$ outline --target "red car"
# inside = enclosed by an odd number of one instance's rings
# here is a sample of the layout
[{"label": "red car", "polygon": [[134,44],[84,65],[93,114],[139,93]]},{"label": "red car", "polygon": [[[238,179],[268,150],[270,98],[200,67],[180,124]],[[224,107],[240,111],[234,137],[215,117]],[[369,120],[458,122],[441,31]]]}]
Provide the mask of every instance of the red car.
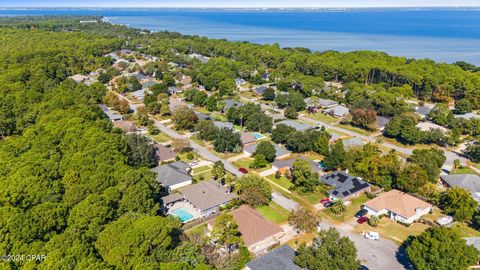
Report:
[{"label": "red car", "polygon": [[363,216],[361,217],[357,220],[357,223],[362,224],[363,224],[369,220],[368,217]]},{"label": "red car", "polygon": [[328,198],[324,198],[319,202],[324,205],[329,202],[330,202],[330,199]]},{"label": "red car", "polygon": [[239,168],[239,171],[245,174],[249,173],[248,172],[248,170],[247,169],[242,167],[243,168]]}]

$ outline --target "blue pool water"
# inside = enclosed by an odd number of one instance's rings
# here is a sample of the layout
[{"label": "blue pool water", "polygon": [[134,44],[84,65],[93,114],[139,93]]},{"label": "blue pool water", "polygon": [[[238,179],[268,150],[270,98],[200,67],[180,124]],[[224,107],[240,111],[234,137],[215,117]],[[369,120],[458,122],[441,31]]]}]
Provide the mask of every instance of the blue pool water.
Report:
[{"label": "blue pool water", "polygon": [[259,133],[255,132],[256,133],[252,133],[252,134],[257,140],[265,138],[265,136]]},{"label": "blue pool water", "polygon": [[176,217],[179,217],[182,222],[186,222],[192,219],[193,217],[193,215],[189,213],[186,209],[182,208],[179,208],[171,211],[172,215]]},{"label": "blue pool water", "polygon": [[429,58],[444,62],[454,62],[462,59],[480,66],[480,8],[466,9],[363,9],[329,10],[244,10],[200,9],[99,9],[0,9],[0,16],[43,15],[88,15],[105,16],[110,22],[155,31],[165,30],[214,38],[226,38],[232,40],[242,40],[258,43],[276,43],[284,47],[294,47],[299,46],[319,51],[330,50],[344,51],[361,50],[370,50],[383,51],[393,55],[420,58]]}]

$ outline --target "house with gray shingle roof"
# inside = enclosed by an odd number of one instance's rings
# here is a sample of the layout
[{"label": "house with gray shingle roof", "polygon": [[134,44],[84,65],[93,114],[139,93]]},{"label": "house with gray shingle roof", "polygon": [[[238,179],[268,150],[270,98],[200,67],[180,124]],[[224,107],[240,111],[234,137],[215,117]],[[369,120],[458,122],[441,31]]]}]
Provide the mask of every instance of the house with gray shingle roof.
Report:
[{"label": "house with gray shingle roof", "polygon": [[276,125],[282,124],[293,128],[298,131],[304,131],[312,128],[312,126],[310,124],[304,123],[298,121],[287,119],[288,120],[281,121],[276,123]]},{"label": "house with gray shingle roof", "polygon": [[416,106],[415,109],[415,113],[421,117],[422,119],[427,117],[428,113],[432,110],[432,108],[424,106]]},{"label": "house with gray shingle roof", "polygon": [[348,149],[354,147],[363,147],[364,144],[365,146],[365,142],[364,142],[360,139],[356,137],[352,137],[354,138],[351,138],[343,140],[343,144],[345,149]]},{"label": "house with gray shingle roof", "polygon": [[[276,160],[284,159],[290,156],[291,152],[288,150],[276,144],[272,143],[275,148],[276,152],[275,154],[276,156]],[[257,148],[258,144],[251,144],[244,147],[244,153],[250,156],[254,154]]]},{"label": "house with gray shingle roof", "polygon": [[261,95],[263,95],[267,88],[267,86],[258,86],[260,87],[256,87],[255,90],[256,94]]},{"label": "house with gray shingle roof", "polygon": [[152,80],[147,80],[149,81],[146,81],[142,83],[141,82],[142,88],[143,90],[147,90],[154,85],[158,83]]},{"label": "house with gray shingle roof", "polygon": [[234,129],[234,127],[233,123],[229,122],[215,121],[213,123],[215,127],[219,128],[220,129],[224,129],[222,128],[229,129]]},{"label": "house with gray shingle roof", "polygon": [[466,189],[470,191],[472,197],[480,203],[480,176],[472,174],[453,174],[451,175],[442,175],[440,176],[442,184],[447,187],[460,187]]},{"label": "house with gray shingle roof", "polygon": [[309,97],[309,98],[304,99],[304,101],[306,104],[307,108],[330,108],[335,106],[338,105],[338,102],[333,100],[320,98],[313,97]]},{"label": "house with gray shingle roof", "polygon": [[272,164],[272,168],[274,168],[278,170],[282,173],[284,173],[289,170],[293,169],[293,164],[295,160],[300,159],[305,160],[310,164],[312,171],[321,173],[323,169],[320,167],[320,163],[311,160],[303,156],[299,156],[293,158],[282,160],[277,160]]},{"label": "house with gray shingle roof", "polygon": [[102,110],[112,122],[118,121],[122,121],[123,120],[123,116],[119,114],[118,114],[111,110],[104,104],[99,104],[99,106]]},{"label": "house with gray shingle roof", "polygon": [[383,131],[388,123],[390,122],[390,119],[382,116],[376,116],[376,126],[378,130]]},{"label": "house with gray shingle roof", "polygon": [[346,116],[349,114],[349,110],[346,106],[340,105],[336,105],[336,106],[328,108],[323,110],[324,113],[329,114],[335,117],[341,118]]},{"label": "house with gray shingle roof", "polygon": [[231,107],[235,107],[236,108],[240,107],[244,105],[244,103],[237,101],[236,101],[232,99],[226,99],[225,101],[224,99],[225,105],[225,106],[222,111],[224,113],[226,113]]},{"label": "house with gray shingle roof", "polygon": [[170,191],[192,184],[192,177],[189,173],[191,167],[186,163],[182,161],[178,161],[168,164],[160,165],[151,169],[152,172],[156,173],[156,180],[166,188]]},{"label": "house with gray shingle roof", "polygon": [[289,245],[284,245],[279,247],[272,250],[266,254],[262,256],[256,258],[247,264],[246,269],[249,270],[271,270],[269,269],[276,270],[301,270],[301,268],[294,263],[294,260],[296,253]]},{"label": "house with gray shingle roof", "polygon": [[454,118],[462,118],[467,120],[476,119],[480,119],[480,115],[479,115],[476,113],[465,113],[467,114],[454,115]]},{"label": "house with gray shingle roof", "polygon": [[336,171],[329,174],[325,175],[320,178],[322,182],[333,188],[328,191],[331,200],[341,199],[345,201],[357,197],[365,192],[370,190],[370,185],[364,181],[360,178],[352,176],[345,172],[341,171]]}]

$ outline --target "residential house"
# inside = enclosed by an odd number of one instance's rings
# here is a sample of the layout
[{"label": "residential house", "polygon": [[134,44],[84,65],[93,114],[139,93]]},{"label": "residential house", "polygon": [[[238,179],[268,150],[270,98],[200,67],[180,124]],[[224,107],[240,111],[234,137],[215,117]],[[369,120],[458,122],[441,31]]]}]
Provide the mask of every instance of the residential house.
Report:
[{"label": "residential house", "polygon": [[116,128],[122,129],[125,133],[130,133],[137,132],[137,129],[134,122],[130,121],[127,121],[121,120],[119,121],[114,121],[113,123],[113,127]]},{"label": "residential house", "polygon": [[346,106],[340,105],[336,105],[336,106],[325,109],[322,111],[325,113],[338,118],[342,118],[348,115],[349,114],[349,110]]},{"label": "residential house", "polygon": [[196,117],[197,115],[198,120],[212,120],[211,116],[200,112],[195,112]]},{"label": "residential house", "polygon": [[283,174],[288,171],[289,171],[293,168],[293,164],[295,160],[300,159],[308,161],[310,165],[312,170],[315,172],[321,173],[322,172],[322,168],[321,168],[319,163],[311,160],[303,156],[299,156],[299,157],[281,160],[277,160],[272,164],[272,168],[277,170],[281,173]]},{"label": "residential house", "polygon": [[[257,255],[266,253],[270,247],[279,243],[279,238],[283,236],[284,233],[281,227],[274,223],[265,219],[259,212],[247,205],[243,205],[229,213],[238,224],[238,229],[241,235],[243,241],[250,252]],[[216,220],[210,220],[207,225],[208,231],[212,231]]]},{"label": "residential house", "polygon": [[390,119],[386,117],[380,116],[376,116],[376,122],[375,120],[376,127],[378,130],[383,131],[388,123],[390,122]]},{"label": "residential house", "polygon": [[244,104],[244,103],[237,101],[236,101],[232,99],[228,99],[224,100],[225,104],[224,109],[223,107],[222,113],[227,113],[228,110],[233,107],[237,108],[243,106]]},{"label": "residential house", "polygon": [[270,251],[266,254],[256,258],[248,263],[245,270],[302,270],[299,266],[294,263],[294,261],[296,254],[295,250],[290,247],[290,246],[286,244],[281,246]]},{"label": "residential house", "polygon": [[164,146],[165,145],[159,144],[155,144],[154,147],[155,147],[157,160],[160,163],[164,163],[171,162],[175,161],[176,155],[172,148]]},{"label": "residential house", "polygon": [[81,83],[90,78],[84,75],[78,74],[76,74],[70,77],[73,80],[77,83]]},{"label": "residential house", "polygon": [[218,183],[213,180],[206,180],[198,183],[182,187],[175,190],[179,193],[175,193],[162,197],[163,202],[166,209],[167,213],[174,211],[179,208],[188,209],[194,217],[198,218],[202,217],[206,217],[218,212],[219,208],[225,206],[238,196],[229,192],[228,188],[223,187]]},{"label": "residential house", "polygon": [[320,179],[322,182],[334,188],[328,191],[331,200],[335,200],[340,199],[344,201],[350,200],[370,190],[370,185],[361,178],[352,176],[345,172],[341,171],[336,171],[329,174],[322,176]]},{"label": "residential house", "polygon": [[170,191],[192,184],[192,177],[189,172],[191,168],[188,164],[182,161],[178,161],[176,162],[160,165],[151,169],[151,171],[156,173],[156,180],[166,188]]},{"label": "residential house", "polygon": [[200,63],[205,64],[209,61],[210,58],[206,56],[196,53],[193,53],[189,55],[190,58],[194,58],[200,61]]},{"label": "residential house", "polygon": [[306,104],[307,109],[311,112],[317,112],[317,109],[321,108],[325,109],[334,107],[334,106],[338,105],[338,102],[333,100],[320,98],[312,97],[314,98],[311,97],[307,98],[304,101]]},{"label": "residential house", "polygon": [[441,175],[440,178],[443,185],[448,188],[453,187],[460,187],[470,191],[472,197],[480,203],[480,176],[472,174],[455,174],[453,175]]},{"label": "residential house", "polygon": [[234,127],[233,123],[229,122],[215,121],[213,123],[215,127],[219,128],[220,129],[234,129]]},{"label": "residential house", "polygon": [[266,90],[267,88],[267,86],[259,86],[255,88],[255,93],[260,96],[262,96]]},{"label": "residential house", "polygon": [[[278,160],[285,159],[289,157],[291,153],[290,151],[276,144],[273,144],[274,148],[275,146],[276,154],[275,152],[276,158],[274,159]],[[245,146],[243,150],[246,155],[251,156],[254,154],[257,148],[258,144],[252,144]]]},{"label": "residential house", "polygon": [[422,131],[429,131],[437,129],[441,130],[442,132],[446,132],[447,130],[446,128],[434,123],[428,122],[420,122],[415,126],[418,128]]},{"label": "residential house", "polygon": [[427,116],[432,109],[432,108],[424,106],[416,106],[415,109],[415,113],[422,119],[428,118],[427,117]]},{"label": "residential house", "polygon": [[172,113],[176,110],[180,108],[185,107],[191,108],[191,105],[188,104],[184,101],[178,98],[172,98],[170,99],[169,108]]},{"label": "residential house", "polygon": [[149,90],[144,90],[142,87],[142,89],[132,92],[131,93],[132,96],[136,99],[140,101],[143,101],[145,97],[145,93],[152,94],[153,92]]},{"label": "residential house", "polygon": [[145,80],[149,80],[150,79],[149,77],[138,72],[131,75],[133,76],[140,82]]},{"label": "residential house", "polygon": [[170,86],[172,87],[168,87],[167,91],[168,91],[170,95],[177,94],[182,92],[182,89],[178,87],[174,86]]},{"label": "residential house", "polygon": [[99,106],[101,109],[107,116],[112,122],[121,121],[123,120],[123,116],[120,114],[118,114],[111,110],[104,104],[99,104]]},{"label": "residential house", "polygon": [[454,114],[454,118],[460,118],[468,120],[476,119],[480,119],[480,115],[479,115],[476,113],[465,113],[467,114],[455,115]]},{"label": "residential house", "polygon": [[344,149],[348,149],[358,147],[363,147],[364,144],[365,146],[365,142],[364,142],[360,139],[356,137],[354,137],[347,139],[343,140],[343,143]]},{"label": "residential house", "polygon": [[157,82],[152,80],[149,80],[141,83],[142,87],[142,90],[149,90],[153,85],[157,84]]},{"label": "residential house", "polygon": [[288,119],[276,123],[276,125],[283,124],[291,127],[298,131],[303,131],[308,130],[312,128],[312,125],[293,120]]},{"label": "residential house", "polygon": [[237,78],[234,80],[237,87],[241,86],[241,85],[246,83],[247,82],[243,79],[241,78]]},{"label": "residential house", "polygon": [[242,132],[240,135],[241,142],[243,147],[245,147],[249,145],[255,144],[256,142],[256,138],[250,133],[246,132]]},{"label": "residential house", "polygon": [[432,205],[424,201],[403,192],[394,189],[381,194],[375,198],[366,202],[362,207],[363,209],[367,210],[369,215],[376,215],[374,216],[386,215],[390,217],[390,219],[401,222],[406,224],[410,224],[417,220],[424,215],[429,214],[432,209]]}]

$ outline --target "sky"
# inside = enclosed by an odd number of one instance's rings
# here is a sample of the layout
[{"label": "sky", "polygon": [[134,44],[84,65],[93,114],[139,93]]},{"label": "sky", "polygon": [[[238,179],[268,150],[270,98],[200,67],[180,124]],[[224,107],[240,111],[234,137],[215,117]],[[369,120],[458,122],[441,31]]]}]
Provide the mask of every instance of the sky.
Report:
[{"label": "sky", "polygon": [[0,7],[194,7],[198,8],[215,7],[224,8],[277,7],[281,8],[322,7],[341,7],[345,8],[349,7],[353,8],[358,7],[451,7],[480,6],[480,0],[384,0],[243,0],[239,1],[231,0],[132,0],[50,0],[0,0]]}]

